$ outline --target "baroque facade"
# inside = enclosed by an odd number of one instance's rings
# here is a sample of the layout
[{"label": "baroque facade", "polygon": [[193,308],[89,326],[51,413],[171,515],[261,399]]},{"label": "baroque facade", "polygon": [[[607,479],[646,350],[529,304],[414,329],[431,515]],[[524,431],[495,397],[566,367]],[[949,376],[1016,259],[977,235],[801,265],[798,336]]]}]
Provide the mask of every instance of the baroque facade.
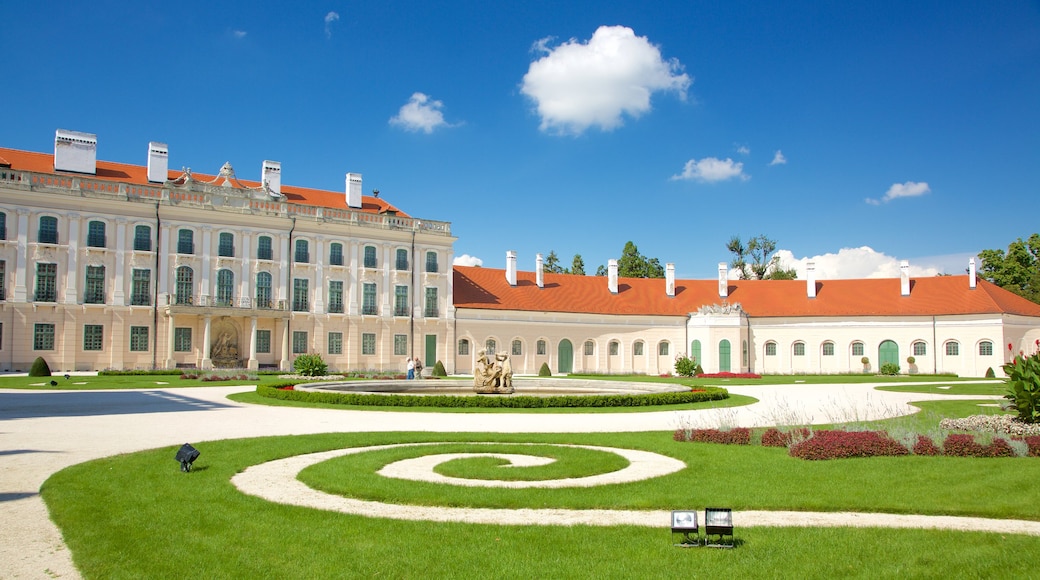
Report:
[{"label": "baroque facade", "polygon": [[415,219],[381,198],[361,194],[361,175],[347,174],[342,193],[281,185],[281,164],[265,160],[260,181],[239,180],[228,163],[215,176],[167,169],[168,147],[150,142],[146,167],[97,160],[95,135],[58,130],[53,155],[0,148],[0,370],[25,370],[40,355],[56,370],[172,368],[289,368],[297,354],[318,352],[336,369],[397,369],[405,356],[419,356],[431,366],[443,345],[454,343],[450,306],[452,246],[450,223]]}]

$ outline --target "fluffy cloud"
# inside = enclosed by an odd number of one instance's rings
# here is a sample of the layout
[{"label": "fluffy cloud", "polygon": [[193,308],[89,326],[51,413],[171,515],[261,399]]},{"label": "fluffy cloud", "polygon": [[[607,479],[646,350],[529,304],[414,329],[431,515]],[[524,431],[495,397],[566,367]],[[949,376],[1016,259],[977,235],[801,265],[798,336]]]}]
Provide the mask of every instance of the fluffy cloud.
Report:
[{"label": "fluffy cloud", "polygon": [[770,166],[777,165],[786,164],[787,161],[781,150],[776,150],[773,160],[769,164]]},{"label": "fluffy cloud", "polygon": [[623,115],[637,118],[651,109],[651,94],[661,91],[676,91],[683,100],[692,81],[684,72],[682,65],[676,59],[664,60],[658,47],[650,43],[646,37],[637,37],[632,29],[621,26],[603,26],[597,29],[590,40],[584,43],[574,39],[550,48],[551,39],[541,39],[532,49],[546,54],[532,64],[522,80],[521,91],[535,102],[541,119],[540,130],[578,135],[592,126],[608,132],[623,124]]},{"label": "fluffy cloud", "polygon": [[700,160],[690,159],[685,165],[682,173],[671,177],[672,180],[694,180],[704,182],[715,182],[738,178],[745,181],[751,177],[743,173],[743,163],[734,161],[729,158],[721,160],[711,156]]},{"label": "fluffy cloud", "polygon": [[749,155],[751,151],[749,147],[745,145],[739,145],[736,150],[738,154],[745,155]]},{"label": "fluffy cloud", "polygon": [[901,197],[917,197],[928,193],[931,191],[927,182],[918,182],[908,181],[901,184],[897,183],[892,185],[881,199],[867,198],[866,202],[872,205],[879,205]]},{"label": "fluffy cloud", "polygon": [[401,107],[398,114],[389,121],[392,125],[399,126],[409,131],[422,131],[428,134],[433,132],[436,128],[452,126],[445,121],[441,109],[443,105],[442,101],[432,100],[424,93],[416,92],[411,97],[407,103]]},{"label": "fluffy cloud", "polygon": [[240,39],[244,38],[247,34],[247,32],[242,30],[241,30],[236,29],[231,31],[231,34],[234,39]]},{"label": "fluffy cloud", "polygon": [[327,38],[331,38],[332,33],[331,28],[332,23],[337,22],[340,18],[338,13],[334,11],[330,11],[325,15],[324,20],[325,30],[325,34]]},{"label": "fluffy cloud", "polygon": [[[900,274],[900,259],[876,251],[868,246],[855,248],[842,248],[836,253],[828,253],[811,257],[795,258],[792,252],[785,250],[778,250],[776,254],[784,268],[795,268],[799,280],[806,280],[806,264],[811,261],[815,263],[816,280],[837,279],[885,278],[898,278]],[[917,277],[931,277],[943,272],[944,268],[929,263],[917,264],[911,261],[910,275]],[[967,265],[967,258],[965,257],[962,264]]]},{"label": "fluffy cloud", "polygon": [[468,266],[473,266],[480,267],[483,265],[483,261],[479,258],[467,254],[463,254],[455,257],[453,261],[453,265]]}]

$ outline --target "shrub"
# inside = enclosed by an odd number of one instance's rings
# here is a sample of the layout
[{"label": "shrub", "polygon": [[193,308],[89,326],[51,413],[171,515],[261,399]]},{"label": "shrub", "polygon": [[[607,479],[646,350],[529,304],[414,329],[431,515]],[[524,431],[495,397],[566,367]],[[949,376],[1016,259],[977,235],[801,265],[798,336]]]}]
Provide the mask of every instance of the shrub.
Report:
[{"label": "shrub", "polygon": [[864,365],[869,365],[869,361],[870,362],[868,357],[865,356],[861,358],[860,362]]},{"label": "shrub", "polygon": [[734,428],[729,430],[707,429],[683,429],[681,428],[676,430],[673,436],[673,440],[679,441],[741,445],[750,445],[750,439],[751,431],[747,428]]},{"label": "shrub", "polygon": [[867,431],[852,432],[844,431],[815,431],[811,438],[791,446],[789,453],[791,456],[809,460],[820,460],[856,457],[892,456],[909,455],[909,450],[904,446],[891,438],[885,432]]},{"label": "shrub", "polygon": [[916,360],[914,356],[908,356],[906,360],[906,362],[910,365],[911,365],[915,364]]},{"label": "shrub", "polygon": [[784,432],[774,427],[768,429],[762,434],[761,445],[767,447],[789,447],[796,438],[799,440],[805,440],[809,438],[811,433],[808,428],[803,427],[790,431]]},{"label": "shrub", "polygon": [[1028,447],[1028,456],[1033,457],[1040,457],[1040,436],[1026,436],[1024,440]]},{"label": "shrub", "polygon": [[975,441],[974,436],[970,434],[949,434],[943,444],[944,455],[962,457],[977,457],[982,455],[984,447]]},{"label": "shrub", "polygon": [[550,377],[552,376],[550,368],[547,363],[543,363],[539,369],[538,376],[541,377]]},{"label": "shrub", "polygon": [[1019,420],[1025,423],[1035,423],[1040,422],[1040,351],[1027,358],[1021,355],[1016,356],[1012,362],[1002,365],[1007,377],[1005,398],[1009,400],[1011,409],[1017,411]]},{"label": "shrub", "polygon": [[898,375],[900,371],[899,365],[895,363],[882,363],[879,373],[883,375]]},{"label": "shrub", "polygon": [[320,354],[315,353],[313,354],[303,354],[297,357],[294,361],[293,366],[296,373],[305,376],[324,376],[327,372],[328,366],[322,358]]},{"label": "shrub", "polygon": [[442,362],[439,360],[437,360],[431,372],[432,376],[443,377],[448,376]]},{"label": "shrub", "polygon": [[675,359],[675,373],[681,376],[690,377],[695,374],[696,362],[685,354],[678,354]]},{"label": "shrub", "polygon": [[989,367],[986,372],[985,375],[986,378],[995,378],[995,373],[992,367]]},{"label": "shrub", "polygon": [[46,361],[41,357],[37,357],[34,361],[28,374],[31,377],[48,377],[52,375],[52,373]]},{"label": "shrub", "polygon": [[933,456],[942,455],[943,451],[931,438],[924,435],[918,435],[917,440],[912,449],[914,455]]}]

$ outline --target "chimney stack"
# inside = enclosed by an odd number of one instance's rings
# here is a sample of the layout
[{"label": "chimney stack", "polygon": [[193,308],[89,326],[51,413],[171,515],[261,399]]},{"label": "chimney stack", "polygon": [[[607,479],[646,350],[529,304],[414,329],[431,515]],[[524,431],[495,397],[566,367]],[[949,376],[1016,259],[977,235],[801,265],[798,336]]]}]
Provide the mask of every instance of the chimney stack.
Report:
[{"label": "chimney stack", "polygon": [[720,298],[727,298],[728,294],[728,271],[726,262],[720,262],[718,265],[718,290]]},{"label": "chimney stack", "polygon": [[608,289],[613,294],[618,294],[618,261],[615,259],[608,259]]},{"label": "chimney stack", "polygon": [[346,202],[348,207],[353,208],[362,208],[362,174],[358,173],[346,173]]},{"label": "chimney stack", "polygon": [[55,139],[54,167],[56,171],[66,171],[96,175],[96,164],[97,138],[95,134],[91,134],[61,129],[57,129]]},{"label": "chimney stack", "polygon": [[280,162],[267,160],[263,160],[262,167],[261,180],[272,193],[281,196],[281,167]]},{"label": "chimney stack", "polygon": [[969,289],[975,289],[977,284],[976,264],[974,256],[969,261]]},{"label": "chimney stack", "polygon": [[515,251],[509,250],[506,255],[506,271],[505,273],[507,281],[510,286],[516,286],[517,282],[517,257]]},{"label": "chimney stack", "polygon": [[807,297],[811,299],[816,297],[816,286],[815,263],[812,261],[808,261],[806,267],[807,289]]},{"label": "chimney stack", "polygon": [[544,288],[544,262],[542,254],[538,253],[536,256],[536,280],[538,288]]},{"label": "chimney stack", "polygon": [[675,270],[674,263],[666,263],[666,295],[669,297],[675,297]]},{"label": "chimney stack", "polygon": [[901,296],[910,296],[910,284],[909,263],[906,259],[900,262],[900,286]]},{"label": "chimney stack", "polygon": [[149,182],[156,183],[164,183],[168,178],[168,148],[167,144],[153,141],[149,143],[148,151],[147,170],[147,178]]}]

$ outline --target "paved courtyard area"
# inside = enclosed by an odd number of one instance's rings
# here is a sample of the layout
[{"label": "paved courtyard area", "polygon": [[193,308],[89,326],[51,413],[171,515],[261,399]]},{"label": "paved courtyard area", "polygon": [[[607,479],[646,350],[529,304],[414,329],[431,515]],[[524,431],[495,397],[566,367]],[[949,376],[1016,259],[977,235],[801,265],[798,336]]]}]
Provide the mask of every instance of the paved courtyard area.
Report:
[{"label": "paved courtyard area", "polygon": [[[405,413],[312,409],[239,404],[226,398],[229,394],[252,390],[252,386],[232,386],[122,391],[29,391],[0,389],[0,533],[0,578],[78,578],[72,560],[37,491],[50,475],[70,465],[102,457],[188,442],[197,444],[212,440],[270,435],[386,431],[552,433],[668,431],[681,427],[756,426],[871,420],[912,413],[909,401],[958,398],[978,399],[987,397],[882,392],[870,384],[796,385],[781,386],[732,386],[730,392],[759,398],[759,402],[750,406],[711,410],[634,413],[558,414]],[[807,514],[820,518],[839,518],[836,523],[875,525],[859,514]],[[900,526],[932,525],[913,516],[904,516]],[[1022,530],[1040,535],[1040,524],[1021,522],[1036,529]],[[791,523],[790,513],[782,520]]]}]

